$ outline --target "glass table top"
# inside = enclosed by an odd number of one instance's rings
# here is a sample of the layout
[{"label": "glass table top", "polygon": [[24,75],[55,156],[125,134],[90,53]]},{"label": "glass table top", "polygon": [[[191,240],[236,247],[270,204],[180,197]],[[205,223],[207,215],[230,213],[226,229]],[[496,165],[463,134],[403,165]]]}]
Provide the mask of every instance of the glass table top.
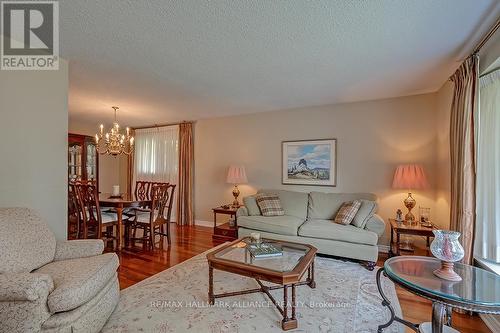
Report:
[{"label": "glass table top", "polygon": [[283,255],[281,256],[265,258],[254,258],[247,249],[246,246],[251,243],[249,238],[243,238],[238,242],[215,253],[215,258],[222,259],[244,264],[258,267],[278,272],[287,272],[291,271],[299,264],[301,260],[311,249],[309,246],[300,244],[263,239],[261,242],[270,243],[277,247],[282,249]]},{"label": "glass table top", "polygon": [[444,280],[434,275],[433,271],[441,267],[441,261],[435,258],[414,256],[399,256],[388,259],[384,265],[385,273],[392,279],[401,284],[420,291],[424,294],[437,296],[456,301],[474,305],[495,306],[500,306],[500,276],[480,268],[455,262],[454,271],[462,277],[462,281],[456,282]]}]

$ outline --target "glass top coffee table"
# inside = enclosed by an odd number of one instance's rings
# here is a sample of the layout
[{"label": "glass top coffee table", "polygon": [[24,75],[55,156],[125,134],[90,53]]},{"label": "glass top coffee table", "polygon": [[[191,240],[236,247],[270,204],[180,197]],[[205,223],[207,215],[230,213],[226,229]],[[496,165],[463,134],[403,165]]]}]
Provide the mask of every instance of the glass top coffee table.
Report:
[{"label": "glass top coffee table", "polygon": [[[282,330],[288,330],[297,328],[296,309],[296,286],[307,284],[310,288],[315,288],[314,275],[314,260],[317,249],[310,245],[275,240],[263,239],[262,242],[271,243],[282,250],[283,254],[281,256],[266,258],[254,258],[247,249],[247,245],[251,243],[250,237],[245,237],[223,246],[207,254],[207,258],[209,266],[209,290],[208,295],[210,304],[214,304],[216,298],[226,297],[259,292],[266,294],[277,308],[282,315]],[[259,288],[217,294],[213,293],[213,269],[220,270],[252,278],[258,283]],[[284,300],[282,308],[269,291],[277,289],[283,289]],[[289,305],[288,292],[289,287],[291,291],[291,317],[288,316],[288,309]],[[262,281],[271,282],[277,286],[265,286]],[[302,280],[307,271],[307,277]]]},{"label": "glass top coffee table", "polygon": [[[388,307],[391,312],[391,318],[389,322],[378,327],[378,333],[395,321],[400,322],[416,331],[437,333],[446,332],[458,332],[451,328],[451,308],[457,308],[482,313],[500,313],[500,276],[477,267],[458,263],[454,265],[454,271],[462,277],[462,281],[455,282],[442,279],[434,275],[433,271],[441,267],[441,261],[435,258],[414,256],[401,256],[388,259],[383,266],[377,273],[377,285],[383,300],[382,304]],[[390,303],[383,293],[381,286],[381,273],[405,289],[417,295],[432,301],[432,323],[414,324],[397,317]]]}]

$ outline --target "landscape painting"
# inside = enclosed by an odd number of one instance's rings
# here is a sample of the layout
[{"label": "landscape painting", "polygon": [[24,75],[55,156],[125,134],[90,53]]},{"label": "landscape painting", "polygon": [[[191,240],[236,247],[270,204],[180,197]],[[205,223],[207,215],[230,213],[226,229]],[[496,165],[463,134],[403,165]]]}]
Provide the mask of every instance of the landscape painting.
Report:
[{"label": "landscape painting", "polygon": [[310,185],[336,186],[336,139],[327,139],[325,140],[291,141],[282,142],[283,164],[282,184]]}]

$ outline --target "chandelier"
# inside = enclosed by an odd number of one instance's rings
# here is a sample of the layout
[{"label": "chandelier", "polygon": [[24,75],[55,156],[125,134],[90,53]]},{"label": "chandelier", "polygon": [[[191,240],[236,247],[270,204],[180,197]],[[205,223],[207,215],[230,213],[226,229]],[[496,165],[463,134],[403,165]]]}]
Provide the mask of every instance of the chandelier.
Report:
[{"label": "chandelier", "polygon": [[104,127],[102,123],[100,126],[100,130],[99,134],[95,134],[96,146],[97,151],[101,154],[107,154],[115,156],[122,154],[130,155],[133,151],[134,141],[134,137],[130,135],[130,129],[128,126],[126,129],[126,134],[120,134],[120,127],[117,121],[116,113],[119,107],[113,106],[114,112],[114,122],[110,132],[106,132],[104,135]]}]

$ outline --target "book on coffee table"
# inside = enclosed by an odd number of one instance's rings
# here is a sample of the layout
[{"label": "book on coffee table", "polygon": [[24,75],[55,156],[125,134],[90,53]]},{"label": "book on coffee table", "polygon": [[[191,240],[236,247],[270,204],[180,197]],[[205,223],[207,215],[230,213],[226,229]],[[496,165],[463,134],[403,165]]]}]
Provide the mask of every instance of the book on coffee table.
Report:
[{"label": "book on coffee table", "polygon": [[251,255],[255,258],[264,258],[281,256],[284,254],[283,253],[282,249],[270,243],[267,243],[263,242],[265,243],[253,244],[249,244],[248,243],[247,248]]}]

